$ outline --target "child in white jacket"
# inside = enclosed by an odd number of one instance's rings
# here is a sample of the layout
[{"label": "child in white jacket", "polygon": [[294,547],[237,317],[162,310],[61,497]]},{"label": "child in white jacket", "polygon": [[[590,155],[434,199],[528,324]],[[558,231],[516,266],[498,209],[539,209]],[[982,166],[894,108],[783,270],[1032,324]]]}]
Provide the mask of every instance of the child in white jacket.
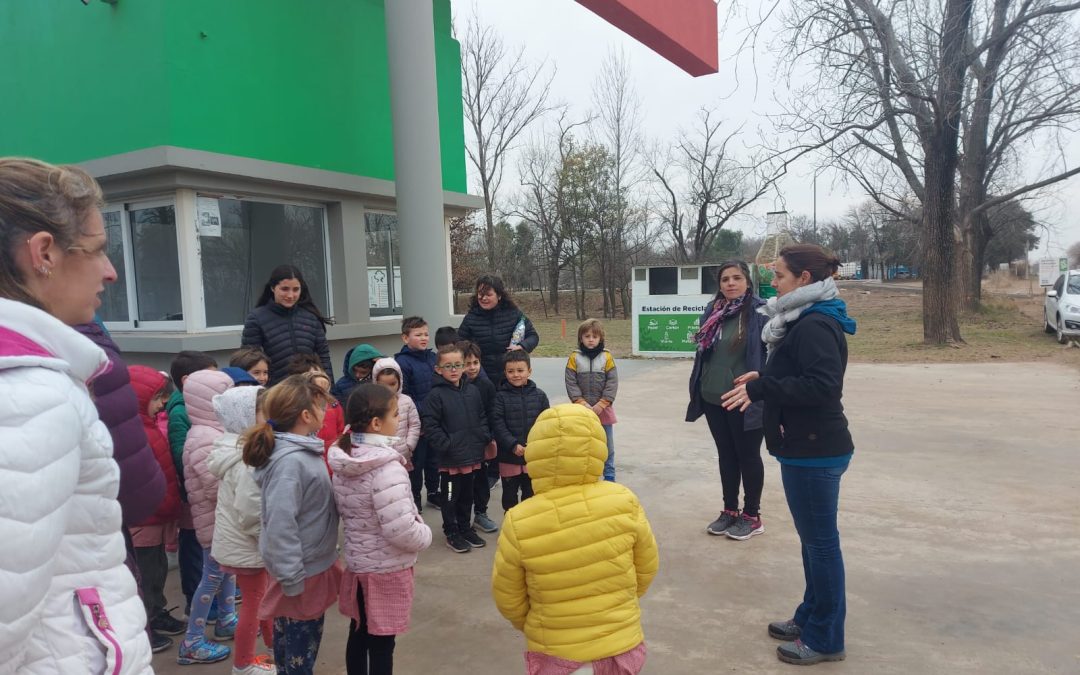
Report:
[{"label": "child in white jacket", "polygon": [[344,547],[346,571],[342,578],[339,606],[342,613],[351,618],[346,657],[347,673],[392,673],[395,636],[408,630],[414,587],[413,572],[418,553],[431,544],[431,530],[420,517],[413,499],[409,475],[405,468],[405,459],[394,446],[398,430],[398,399],[387,387],[373,384],[359,384],[350,395],[346,408],[346,420],[352,431],[330,450],[329,461],[332,469],[335,500],[344,525]]},{"label": "child in white jacket", "polygon": [[[266,656],[255,654],[257,633],[259,629],[258,611],[267,585],[267,573],[259,551],[259,538],[261,527],[261,491],[254,481],[252,468],[243,463],[240,436],[250,428],[266,421],[261,412],[261,402],[265,390],[261,387],[238,387],[215,396],[212,401],[215,412],[225,431],[224,435],[216,440],[207,462],[209,469],[219,480],[211,556],[220,563],[222,570],[236,575],[237,584],[245,601],[239,609],[239,622],[236,630],[232,675],[273,675],[277,668],[269,663]],[[264,644],[272,650],[272,621],[265,621],[261,627]]]},{"label": "child in white jacket", "polygon": [[421,435],[421,421],[419,412],[412,398],[402,392],[403,377],[401,367],[394,358],[385,358],[377,360],[373,368],[373,381],[386,387],[397,395],[398,412],[397,435],[393,445],[406,459],[406,467],[409,472],[413,470],[412,457]]}]

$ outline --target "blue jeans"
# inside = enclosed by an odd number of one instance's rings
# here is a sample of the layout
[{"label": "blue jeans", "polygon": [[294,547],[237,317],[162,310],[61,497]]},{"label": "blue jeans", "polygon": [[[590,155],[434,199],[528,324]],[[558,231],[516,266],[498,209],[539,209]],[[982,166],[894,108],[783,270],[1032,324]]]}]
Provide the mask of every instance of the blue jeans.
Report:
[{"label": "blue jeans", "polygon": [[234,601],[236,592],[234,576],[223,572],[218,562],[211,557],[209,548],[203,548],[203,576],[194,596],[188,620],[186,640],[192,641],[204,636],[211,605],[216,596],[220,620],[232,615],[234,611]]},{"label": "blue jeans", "polygon": [[801,629],[801,640],[813,650],[823,653],[836,653],[844,650],[844,625],[846,613],[845,574],[837,525],[838,502],[841,477],[848,466],[831,468],[803,467],[781,464],[781,474],[786,497],[800,541],[806,588],[803,600],[792,618]]},{"label": "blue jeans", "polygon": [[606,481],[615,482],[615,455],[613,435],[613,425],[603,425],[607,440],[608,455],[604,465],[603,474],[603,479]]}]

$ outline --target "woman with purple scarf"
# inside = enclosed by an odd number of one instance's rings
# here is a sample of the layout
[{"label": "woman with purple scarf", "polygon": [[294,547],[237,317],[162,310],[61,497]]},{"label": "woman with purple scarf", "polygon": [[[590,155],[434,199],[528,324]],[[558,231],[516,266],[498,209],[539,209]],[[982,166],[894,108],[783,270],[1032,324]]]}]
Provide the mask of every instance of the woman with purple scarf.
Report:
[{"label": "woman with purple scarf", "polygon": [[[743,412],[723,408],[722,396],[733,388],[735,379],[747,372],[764,369],[766,355],[761,336],[767,318],[755,310],[766,303],[754,293],[748,264],[733,259],[720,265],[717,275],[717,295],[707,306],[699,322],[700,329],[694,337],[697,349],[689,384],[690,400],[685,421],[692,422],[704,415],[717,448],[723,496],[723,512],[705,529],[709,534],[743,541],[764,532],[760,511],[760,502],[764,480],[764,470],[760,452],[763,435],[763,403],[754,403]],[[743,510],[738,509],[740,482],[744,491]]]}]

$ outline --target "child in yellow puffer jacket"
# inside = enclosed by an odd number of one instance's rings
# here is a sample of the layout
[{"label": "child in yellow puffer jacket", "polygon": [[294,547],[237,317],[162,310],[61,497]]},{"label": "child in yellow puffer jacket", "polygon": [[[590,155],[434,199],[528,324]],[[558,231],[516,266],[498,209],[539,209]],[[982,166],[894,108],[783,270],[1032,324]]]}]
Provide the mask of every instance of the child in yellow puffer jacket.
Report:
[{"label": "child in yellow puffer jacket", "polygon": [[605,434],[595,413],[579,405],[563,404],[542,412],[529,434],[525,456],[535,495],[508,511],[502,525],[493,571],[492,592],[499,612],[527,637],[526,661],[529,675],[564,671],[592,663],[598,671],[634,675],[644,666],[645,652],[638,599],[645,593],[658,570],[658,550],[646,515],[636,496],[623,485],[600,480],[608,453]]}]

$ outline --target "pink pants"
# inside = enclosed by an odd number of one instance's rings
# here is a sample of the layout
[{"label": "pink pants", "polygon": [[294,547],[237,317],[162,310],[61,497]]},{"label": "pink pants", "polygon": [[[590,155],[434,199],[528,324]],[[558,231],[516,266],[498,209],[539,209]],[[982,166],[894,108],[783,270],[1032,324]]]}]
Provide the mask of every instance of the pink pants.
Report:
[{"label": "pink pants", "polygon": [[238,668],[246,667],[255,661],[256,639],[260,627],[265,647],[272,650],[273,623],[269,620],[260,622],[258,618],[258,611],[266,591],[268,575],[265,569],[231,569],[236,575],[237,585],[244,600],[239,609],[239,619],[235,636],[234,653],[234,666]]}]

